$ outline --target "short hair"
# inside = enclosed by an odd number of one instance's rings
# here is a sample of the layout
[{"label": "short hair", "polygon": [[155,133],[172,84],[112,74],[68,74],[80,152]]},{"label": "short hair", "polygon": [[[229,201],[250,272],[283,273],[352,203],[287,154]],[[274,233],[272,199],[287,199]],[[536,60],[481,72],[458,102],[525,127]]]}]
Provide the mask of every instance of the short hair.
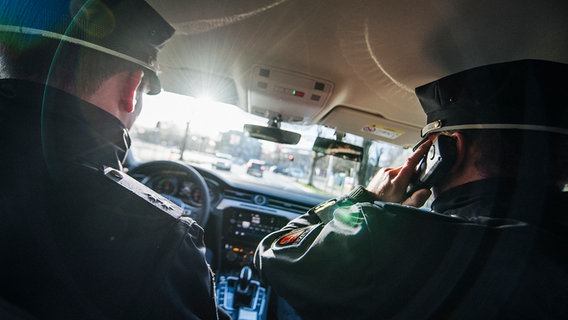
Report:
[{"label": "short hair", "polygon": [[463,134],[475,157],[475,167],[483,174],[488,177],[514,177],[527,176],[527,172],[533,171],[540,179],[554,183],[560,186],[568,184],[568,140],[565,135],[557,133],[538,131],[514,129],[473,129],[457,131]]},{"label": "short hair", "polygon": [[73,44],[36,36],[5,32],[0,32],[0,78],[7,78],[26,79],[48,84],[81,97],[88,96],[97,90],[103,82],[113,75],[123,71],[141,70],[142,68],[130,62],[87,48]]}]

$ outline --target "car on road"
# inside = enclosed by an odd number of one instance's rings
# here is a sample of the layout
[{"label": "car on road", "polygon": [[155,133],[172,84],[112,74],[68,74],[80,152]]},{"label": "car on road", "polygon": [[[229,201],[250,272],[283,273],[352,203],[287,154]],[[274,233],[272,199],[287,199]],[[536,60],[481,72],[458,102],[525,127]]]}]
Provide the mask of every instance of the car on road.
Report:
[{"label": "car on road", "polygon": [[252,175],[258,177],[262,177],[264,173],[266,164],[266,162],[264,161],[252,159],[247,162],[246,167],[247,167],[246,172],[247,174]]},{"label": "car on road", "polygon": [[224,153],[216,153],[215,158],[216,156],[216,158],[213,164],[212,163],[213,167],[219,170],[223,170],[230,171],[232,166],[232,156],[228,154]]}]

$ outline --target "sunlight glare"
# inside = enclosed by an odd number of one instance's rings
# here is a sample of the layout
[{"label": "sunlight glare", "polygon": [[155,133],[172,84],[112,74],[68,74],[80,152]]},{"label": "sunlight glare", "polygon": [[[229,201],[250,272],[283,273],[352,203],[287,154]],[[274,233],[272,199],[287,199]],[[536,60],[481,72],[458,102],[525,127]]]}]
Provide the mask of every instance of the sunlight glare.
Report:
[{"label": "sunlight glare", "polygon": [[139,118],[136,123],[136,126],[143,127],[155,127],[158,121],[166,121],[175,123],[182,128],[188,121],[190,124],[190,131],[203,133],[215,139],[222,132],[233,130],[242,131],[244,123],[250,123],[264,125],[267,121],[262,118],[248,114],[236,106],[222,103],[204,97],[196,98],[176,94],[168,92],[162,92],[157,95],[145,95],[143,109]]}]

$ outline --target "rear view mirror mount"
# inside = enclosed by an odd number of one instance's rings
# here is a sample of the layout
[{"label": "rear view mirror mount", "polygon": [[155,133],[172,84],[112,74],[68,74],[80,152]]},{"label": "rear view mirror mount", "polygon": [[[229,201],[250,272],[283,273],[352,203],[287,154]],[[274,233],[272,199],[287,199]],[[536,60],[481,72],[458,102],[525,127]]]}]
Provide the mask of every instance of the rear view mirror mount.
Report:
[{"label": "rear view mirror mount", "polygon": [[265,140],[277,143],[294,145],[298,143],[301,137],[301,135],[297,133],[280,129],[279,127],[269,126],[262,126],[249,124],[245,124],[243,130],[247,136],[258,139]]},{"label": "rear view mirror mount", "polygon": [[298,143],[301,137],[301,135],[297,133],[280,129],[280,126],[283,118],[279,115],[268,120],[268,126],[262,126],[249,124],[245,124],[243,130],[247,136],[258,139],[265,140],[277,143],[294,145]]}]

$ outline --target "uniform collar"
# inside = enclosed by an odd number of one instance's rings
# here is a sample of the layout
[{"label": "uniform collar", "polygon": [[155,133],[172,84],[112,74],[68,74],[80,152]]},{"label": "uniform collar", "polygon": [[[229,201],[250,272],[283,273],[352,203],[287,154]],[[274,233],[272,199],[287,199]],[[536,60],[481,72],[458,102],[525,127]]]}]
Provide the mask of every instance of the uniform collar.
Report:
[{"label": "uniform collar", "polygon": [[472,182],[461,185],[441,193],[432,204],[432,209],[437,212],[452,215],[456,215],[468,219],[478,216],[485,216],[487,217],[497,215],[504,210],[505,203],[509,202],[515,188],[515,183],[513,179],[497,178],[491,178]]},{"label": "uniform collar", "polygon": [[480,217],[484,217],[520,220],[535,225],[554,224],[567,219],[555,214],[555,208],[565,207],[568,199],[567,194],[551,184],[543,181],[534,181],[530,183],[517,183],[515,179],[509,178],[492,178],[471,182],[448,190],[439,195],[432,204],[432,209],[437,212],[449,215],[453,215],[470,220],[474,220]]},{"label": "uniform collar", "polygon": [[47,158],[66,162],[71,161],[89,165],[101,169],[104,165],[120,169],[125,158],[131,143],[130,137],[127,129],[117,118],[94,105],[65,92],[39,83],[24,80],[0,79],[0,98],[11,106],[9,112],[26,114],[31,117],[39,118],[40,122],[43,147]]}]

